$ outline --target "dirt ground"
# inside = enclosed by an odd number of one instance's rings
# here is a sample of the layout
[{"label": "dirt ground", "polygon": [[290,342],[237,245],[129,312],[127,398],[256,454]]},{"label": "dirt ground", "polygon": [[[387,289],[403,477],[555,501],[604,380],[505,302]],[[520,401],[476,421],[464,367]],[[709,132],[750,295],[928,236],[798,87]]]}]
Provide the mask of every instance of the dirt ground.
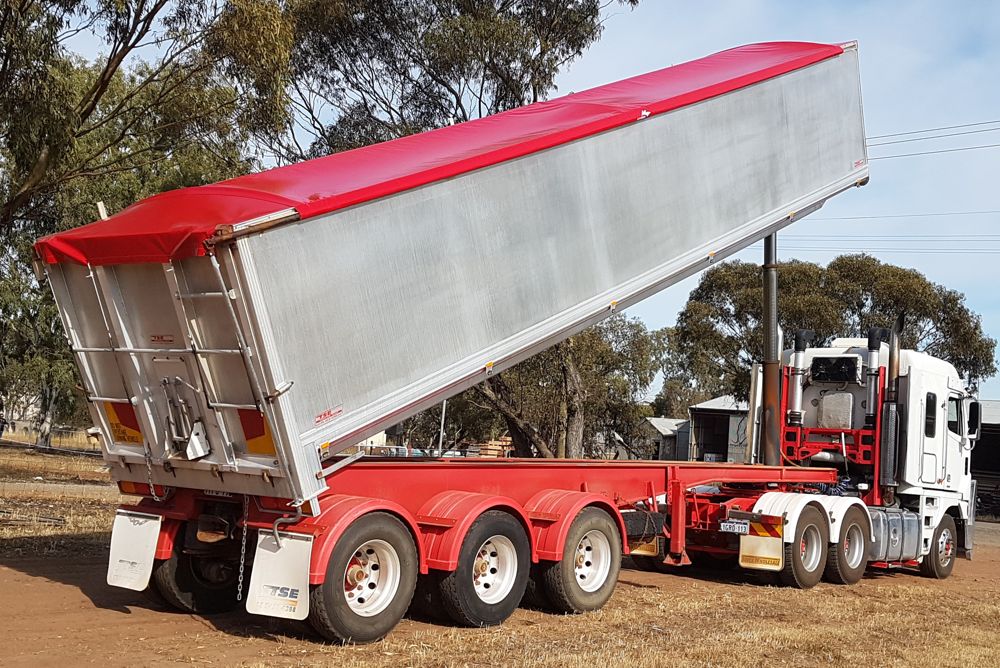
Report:
[{"label": "dirt ground", "polygon": [[665,575],[623,569],[617,591],[606,609],[581,616],[563,616],[521,609],[501,627],[491,629],[463,629],[406,619],[385,641],[360,648],[326,645],[304,624],[234,613],[208,618],[170,612],[139,594],[105,585],[108,529],[117,497],[114,488],[32,482],[0,484],[0,606],[4,636],[2,666],[152,666],[200,664],[230,666],[538,666],[743,666],[754,665],[1000,666],[1000,525],[979,523],[975,561],[959,560],[951,580],[932,581],[907,572],[870,575],[853,588],[823,584],[808,592],[773,586],[755,574],[716,574],[691,570]]}]

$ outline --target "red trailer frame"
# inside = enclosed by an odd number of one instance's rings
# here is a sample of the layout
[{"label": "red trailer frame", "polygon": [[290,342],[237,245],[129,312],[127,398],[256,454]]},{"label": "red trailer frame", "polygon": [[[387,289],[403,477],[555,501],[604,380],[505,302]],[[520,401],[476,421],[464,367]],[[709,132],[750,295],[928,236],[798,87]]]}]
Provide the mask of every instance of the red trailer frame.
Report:
[{"label": "red trailer frame", "polygon": [[[689,565],[688,547],[710,552],[728,552],[720,545],[688,543],[688,531],[713,532],[731,509],[749,511],[760,496],[769,491],[807,491],[807,485],[836,483],[836,469],[683,462],[564,460],[381,459],[363,459],[337,470],[327,480],[330,490],[321,497],[321,512],[313,517],[304,517],[289,509],[287,500],[256,496],[248,507],[246,525],[265,532],[281,526],[282,531],[310,534],[315,538],[310,567],[310,584],[322,584],[326,578],[326,565],[338,537],[360,516],[381,510],[397,516],[411,531],[418,549],[420,572],[426,574],[431,569],[454,570],[465,534],[477,517],[488,510],[504,510],[521,521],[530,539],[532,562],[561,559],[570,525],[582,508],[597,507],[606,511],[617,523],[625,553],[629,553],[628,537],[622,511],[650,509],[665,510],[668,518],[660,535],[667,541],[666,564]],[[164,518],[155,558],[169,559],[181,524],[197,519],[204,505],[237,500],[188,489],[161,490],[168,497],[160,503],[148,498],[128,509],[157,514]],[[143,494],[144,486],[122,482],[122,492]],[[692,491],[701,485],[718,485],[711,493]]]}]

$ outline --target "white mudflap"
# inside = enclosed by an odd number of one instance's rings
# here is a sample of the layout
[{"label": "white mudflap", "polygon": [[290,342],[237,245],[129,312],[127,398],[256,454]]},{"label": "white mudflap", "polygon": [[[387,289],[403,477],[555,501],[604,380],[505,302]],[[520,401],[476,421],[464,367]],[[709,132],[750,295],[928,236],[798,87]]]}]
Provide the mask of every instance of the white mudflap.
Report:
[{"label": "white mudflap", "polygon": [[145,590],[148,585],[152,570],[157,542],[159,537],[162,518],[158,515],[141,513],[118,509],[113,525],[107,580],[108,585],[139,591]]},{"label": "white mudflap", "polygon": [[781,571],[784,566],[784,544],[782,536],[740,535],[739,565],[744,568],[756,570]]},{"label": "white mudflap", "polygon": [[309,571],[313,537],[308,535],[280,532],[281,544],[279,548],[271,531],[260,531],[246,601],[246,611],[255,614],[299,620],[306,619],[309,611]]}]

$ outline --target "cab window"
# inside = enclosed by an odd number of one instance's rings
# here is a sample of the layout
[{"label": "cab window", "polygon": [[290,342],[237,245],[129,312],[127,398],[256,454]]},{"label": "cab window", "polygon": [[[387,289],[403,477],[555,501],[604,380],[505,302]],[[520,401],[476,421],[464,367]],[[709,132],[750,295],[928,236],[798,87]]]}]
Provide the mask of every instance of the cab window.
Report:
[{"label": "cab window", "polygon": [[925,400],[925,437],[932,438],[936,435],[936,428],[937,406],[935,393],[927,392]]},{"label": "cab window", "polygon": [[962,435],[960,429],[961,422],[960,415],[960,399],[956,397],[949,397],[948,404],[948,431],[957,435]]}]

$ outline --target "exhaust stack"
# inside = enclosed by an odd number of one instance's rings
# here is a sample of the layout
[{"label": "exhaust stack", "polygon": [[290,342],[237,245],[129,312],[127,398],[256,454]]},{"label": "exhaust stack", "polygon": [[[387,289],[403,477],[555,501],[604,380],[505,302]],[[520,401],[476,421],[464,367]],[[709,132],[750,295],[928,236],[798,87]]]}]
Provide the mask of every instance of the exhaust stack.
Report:
[{"label": "exhaust stack", "polygon": [[[887,386],[886,399],[883,409],[879,484],[884,487],[894,488],[898,485],[896,475],[898,444],[899,418],[898,392],[900,345],[900,339],[904,323],[904,316],[900,315],[891,331],[890,338],[890,349],[887,373]],[[895,493],[890,488],[885,496],[889,498]]]},{"label": "exhaust stack", "polygon": [[801,427],[803,418],[802,403],[803,389],[806,371],[804,367],[804,353],[808,345],[815,339],[815,332],[811,330],[797,330],[794,339],[794,350],[791,363],[789,395],[789,400],[787,414],[787,424]]},{"label": "exhaust stack", "polygon": [[868,349],[866,389],[866,399],[865,428],[873,428],[875,424],[878,377],[880,368],[879,357],[882,341],[890,336],[890,330],[886,328],[878,328],[874,327],[869,330],[868,337]]}]

